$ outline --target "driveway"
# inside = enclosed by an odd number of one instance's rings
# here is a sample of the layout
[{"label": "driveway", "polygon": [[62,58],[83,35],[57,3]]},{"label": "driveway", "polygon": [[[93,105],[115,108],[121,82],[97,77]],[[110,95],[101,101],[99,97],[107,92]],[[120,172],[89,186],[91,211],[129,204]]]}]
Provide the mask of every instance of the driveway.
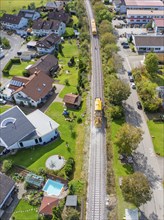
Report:
[{"label": "driveway", "polygon": [[11,48],[8,50],[4,50],[5,57],[4,58],[0,60],[0,78],[3,84],[7,84],[5,83],[9,80],[5,78],[3,78],[2,71],[3,69],[10,59],[17,55],[17,51],[19,51],[24,40],[25,39],[23,39],[19,36],[15,34],[9,35],[4,31],[1,31],[0,34],[1,37],[6,37],[10,42]]},{"label": "driveway", "polygon": [[[144,132],[143,139],[134,155],[134,166],[135,170],[139,171],[145,174],[147,177],[151,186],[152,192],[152,199],[141,207],[142,213],[143,214],[141,220],[145,219],[150,220],[163,220],[164,218],[163,208],[164,202],[163,197],[164,199],[164,192],[162,184],[163,172],[163,166],[161,166],[162,163],[159,164],[158,159],[155,153],[152,141],[146,121],[146,117],[144,111],[138,109],[135,103],[139,100],[138,95],[136,90],[131,90],[131,94],[127,101],[124,104],[126,119],[126,121],[136,127],[140,127]],[[123,64],[124,70],[119,75],[120,78],[124,80],[129,82],[128,76],[125,71],[130,70],[138,65],[139,65],[140,61],[135,62],[140,59],[137,55],[133,55],[136,57],[136,61],[134,57],[134,62],[132,62],[132,58],[130,55],[131,51],[125,51],[121,46],[119,53],[123,60]]]}]

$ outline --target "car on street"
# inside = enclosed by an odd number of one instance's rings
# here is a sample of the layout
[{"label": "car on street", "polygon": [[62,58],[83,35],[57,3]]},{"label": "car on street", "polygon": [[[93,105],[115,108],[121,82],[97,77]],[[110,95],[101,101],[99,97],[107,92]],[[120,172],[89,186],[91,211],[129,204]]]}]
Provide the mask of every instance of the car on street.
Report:
[{"label": "car on street", "polygon": [[136,87],[135,83],[132,83],[131,86],[132,89],[136,89]]},{"label": "car on street", "polygon": [[142,105],[140,101],[137,101],[136,105],[137,103],[137,108],[140,109],[142,109]]},{"label": "car on street", "polygon": [[122,42],[121,44],[122,46],[127,45],[128,45],[128,42]]},{"label": "car on street", "polygon": [[6,104],[7,102],[7,101],[1,98],[0,99],[0,104]]},{"label": "car on street", "polygon": [[124,50],[125,49],[129,49],[129,45],[123,45]]},{"label": "car on street", "polygon": [[129,80],[130,82],[134,82],[134,80],[133,76],[129,76]]},{"label": "car on street", "polygon": [[127,71],[128,75],[128,76],[132,76],[132,72],[131,71]]}]

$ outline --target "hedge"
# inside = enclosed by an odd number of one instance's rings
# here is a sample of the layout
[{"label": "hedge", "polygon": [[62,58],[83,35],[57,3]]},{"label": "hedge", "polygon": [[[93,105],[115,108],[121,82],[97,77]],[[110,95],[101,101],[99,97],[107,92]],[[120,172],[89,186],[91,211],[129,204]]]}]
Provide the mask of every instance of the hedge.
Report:
[{"label": "hedge", "polygon": [[8,63],[7,63],[2,71],[4,75],[7,75],[5,76],[9,75],[9,72],[12,66],[12,65],[16,63],[16,64],[21,63],[20,58],[12,58],[14,59],[10,59]]}]

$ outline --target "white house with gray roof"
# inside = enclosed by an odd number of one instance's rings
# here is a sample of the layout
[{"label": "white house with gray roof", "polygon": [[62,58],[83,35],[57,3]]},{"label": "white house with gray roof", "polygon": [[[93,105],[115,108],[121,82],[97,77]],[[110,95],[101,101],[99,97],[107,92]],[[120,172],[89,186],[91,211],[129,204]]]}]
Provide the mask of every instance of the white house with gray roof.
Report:
[{"label": "white house with gray roof", "polygon": [[60,125],[39,110],[37,110],[33,112],[26,116],[18,106],[14,106],[13,108],[9,109],[0,115],[1,120],[0,129],[1,136],[0,137],[0,146],[2,146],[8,149],[8,150],[34,146],[37,145],[43,145],[57,138],[59,135],[57,128]]}]

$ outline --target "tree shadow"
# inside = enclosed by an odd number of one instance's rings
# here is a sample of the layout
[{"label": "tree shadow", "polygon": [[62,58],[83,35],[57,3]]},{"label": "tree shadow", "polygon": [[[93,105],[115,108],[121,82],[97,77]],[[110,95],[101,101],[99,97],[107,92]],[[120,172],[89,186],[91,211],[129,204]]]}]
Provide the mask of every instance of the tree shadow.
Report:
[{"label": "tree shadow", "polygon": [[148,165],[147,161],[147,157],[143,156],[145,155],[140,153],[140,152],[137,152],[133,153],[134,169],[143,173],[147,178],[149,182],[151,188],[155,189],[158,185],[159,182],[162,181],[159,175],[156,174],[153,168],[149,165]]},{"label": "tree shadow", "polygon": [[133,167],[129,164],[125,164],[122,166],[126,169],[126,173],[129,174],[133,174],[134,172],[134,171]]}]

